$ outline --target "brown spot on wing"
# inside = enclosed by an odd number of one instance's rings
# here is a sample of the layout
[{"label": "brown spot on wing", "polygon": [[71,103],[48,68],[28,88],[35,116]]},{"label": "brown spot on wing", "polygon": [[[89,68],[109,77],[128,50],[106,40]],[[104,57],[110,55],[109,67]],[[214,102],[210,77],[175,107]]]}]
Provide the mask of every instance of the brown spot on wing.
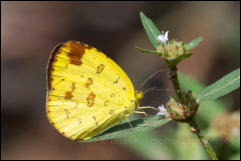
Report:
[{"label": "brown spot on wing", "polygon": [[72,92],[76,89],[75,85],[77,84],[73,82],[72,83],[72,88],[71,86]]},{"label": "brown spot on wing", "polygon": [[107,99],[104,103],[104,106],[108,106],[109,105],[109,101]]},{"label": "brown spot on wing", "polygon": [[93,84],[93,79],[92,78],[88,78],[88,79],[85,84],[85,87],[88,88]]},{"label": "brown spot on wing", "polygon": [[92,107],[94,104],[94,102],[96,95],[92,92],[88,95],[87,100],[87,105],[88,107]]},{"label": "brown spot on wing", "polygon": [[110,97],[111,96],[113,99],[115,97],[115,93],[111,93]]},{"label": "brown spot on wing", "polygon": [[117,84],[120,78],[119,76],[118,78],[112,83]]},{"label": "brown spot on wing", "polygon": [[97,66],[97,69],[96,73],[99,74],[104,70],[105,66],[106,65],[101,64]]},{"label": "brown spot on wing", "polygon": [[71,91],[67,91],[65,94],[65,99],[69,100],[70,99],[73,97],[72,92],[76,89],[75,85],[77,85],[73,82],[72,81]]},{"label": "brown spot on wing", "polygon": [[61,49],[62,51],[67,52],[67,56],[68,56],[70,60],[70,64],[78,65],[78,66],[82,64],[82,61],[81,60],[84,54],[86,49],[90,49],[90,47],[86,44],[81,43],[76,41],[69,41],[65,43]]},{"label": "brown spot on wing", "polygon": [[73,96],[71,91],[67,91],[65,94],[65,99],[69,100],[69,98],[70,100]]},{"label": "brown spot on wing", "polygon": [[114,110],[112,109],[110,109],[109,114],[112,115],[114,114]]}]

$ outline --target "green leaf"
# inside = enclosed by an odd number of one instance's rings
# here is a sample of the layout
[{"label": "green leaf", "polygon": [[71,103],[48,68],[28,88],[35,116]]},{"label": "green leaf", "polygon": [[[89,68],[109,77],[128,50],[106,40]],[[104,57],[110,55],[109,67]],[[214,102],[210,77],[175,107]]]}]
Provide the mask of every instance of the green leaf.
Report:
[{"label": "green leaf", "polygon": [[118,138],[132,136],[136,133],[143,132],[141,131],[151,130],[155,128],[159,127],[170,121],[170,120],[160,116],[161,115],[155,115],[150,117],[137,119],[132,121],[123,123],[115,126],[111,128],[99,135],[97,135],[97,136],[85,141],[80,141],[83,142],[89,142],[100,141],[105,140]]},{"label": "green leaf", "polygon": [[143,12],[140,12],[140,15],[141,21],[148,36],[153,46],[156,48],[161,44],[162,44],[162,42],[158,40],[157,39],[158,36],[161,35],[160,31],[158,29],[152,21],[152,20],[145,16]]},{"label": "green leaf", "polygon": [[[173,133],[169,134],[165,134],[164,136],[160,136],[160,134],[157,134],[157,131],[151,130],[152,131],[147,131],[139,133],[135,135],[130,136],[121,138],[121,139],[117,141],[120,142],[129,149],[134,152],[138,154],[138,156],[142,157],[142,159],[153,160],[171,160],[175,159],[176,154],[175,156],[173,149],[170,144],[166,144],[167,137],[174,142],[176,141],[174,140],[173,139]],[[164,129],[157,130],[163,133],[163,131],[161,130],[165,130],[165,132],[171,129],[165,129],[164,127]]]},{"label": "green leaf", "polygon": [[228,158],[230,160],[240,160],[240,153],[235,153],[235,154]]},{"label": "green leaf", "polygon": [[197,101],[200,102],[212,100],[218,98],[227,94],[240,87],[240,68],[239,68],[234,71],[230,73],[214,83],[205,88],[198,93],[197,97]]},{"label": "green leaf", "polygon": [[[213,119],[214,118],[216,117],[227,110],[227,108],[224,104],[219,101],[215,100],[213,100],[206,102],[202,102],[202,104],[200,104],[200,106],[197,112],[198,117],[201,118],[202,122],[203,123],[209,125]],[[179,82],[183,89],[187,90],[191,90],[196,96],[205,86],[197,81],[179,72],[178,73],[178,78]],[[213,108],[210,108],[211,107]]]},{"label": "green leaf", "polygon": [[193,49],[199,45],[199,44],[203,39],[203,37],[198,37],[200,38],[197,38],[188,43],[184,45],[187,50],[189,50]]},{"label": "green leaf", "polygon": [[186,53],[188,54],[184,54],[179,56],[175,58],[168,58],[168,61],[169,65],[174,66],[175,66],[181,61],[186,58],[190,57],[192,54],[193,53]]},{"label": "green leaf", "polygon": [[178,123],[175,140],[177,141],[172,143],[175,145],[175,149],[177,152],[177,156],[175,157],[179,160],[204,160],[208,158],[207,155],[207,154],[204,149],[200,144],[200,142],[196,137],[196,136],[191,133],[190,130],[190,126],[187,124],[179,124]]},{"label": "green leaf", "polygon": [[161,56],[162,54],[160,52],[153,50],[144,49],[139,47],[137,47],[135,48],[144,53],[149,53]]}]

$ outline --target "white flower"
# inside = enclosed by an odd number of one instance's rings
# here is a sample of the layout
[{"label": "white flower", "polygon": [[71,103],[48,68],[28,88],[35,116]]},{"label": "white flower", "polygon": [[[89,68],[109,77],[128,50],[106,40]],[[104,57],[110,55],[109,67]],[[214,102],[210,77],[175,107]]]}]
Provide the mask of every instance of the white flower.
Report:
[{"label": "white flower", "polygon": [[168,115],[167,111],[163,105],[158,107],[159,111],[156,115],[161,115],[165,116]]},{"label": "white flower", "polygon": [[168,32],[170,31],[168,31],[164,34],[163,30],[162,33],[162,34],[157,37],[157,40],[162,41],[160,42],[166,43],[167,40],[168,42]]}]

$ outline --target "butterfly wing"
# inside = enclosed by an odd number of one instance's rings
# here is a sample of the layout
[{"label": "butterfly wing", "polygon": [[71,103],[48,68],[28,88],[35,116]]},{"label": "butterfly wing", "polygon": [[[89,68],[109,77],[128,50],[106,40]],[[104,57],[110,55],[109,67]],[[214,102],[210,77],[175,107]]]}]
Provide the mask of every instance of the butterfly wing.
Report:
[{"label": "butterfly wing", "polygon": [[104,54],[96,49],[80,42],[73,41],[69,41],[65,43],[58,45],[54,50],[49,60],[47,71],[47,88],[48,92],[47,97],[47,111],[49,120],[57,130],[65,136],[74,140],[86,140],[102,132],[113,125],[121,121],[124,117],[128,116],[134,112],[135,104],[135,94],[133,85],[128,77],[118,65]]}]

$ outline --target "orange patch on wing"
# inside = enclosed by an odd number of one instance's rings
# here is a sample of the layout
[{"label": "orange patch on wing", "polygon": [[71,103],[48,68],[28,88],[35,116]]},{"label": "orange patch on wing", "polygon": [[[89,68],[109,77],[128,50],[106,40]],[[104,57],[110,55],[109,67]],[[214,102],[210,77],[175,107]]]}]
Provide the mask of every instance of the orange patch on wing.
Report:
[{"label": "orange patch on wing", "polygon": [[69,100],[69,98],[70,100],[73,96],[71,91],[67,91],[65,94],[65,99]]},{"label": "orange patch on wing", "polygon": [[92,92],[88,95],[87,100],[87,105],[88,107],[92,107],[94,104],[94,102],[96,95]]},{"label": "orange patch on wing", "polygon": [[63,51],[67,52],[67,56],[68,56],[70,60],[70,64],[79,65],[79,67],[82,63],[81,59],[82,57],[85,53],[85,49],[89,49],[92,48],[87,45],[79,42],[73,41],[69,41],[65,43],[61,49]]},{"label": "orange patch on wing", "polygon": [[97,69],[96,73],[99,74],[104,70],[105,66],[106,65],[100,64],[97,68]]},{"label": "orange patch on wing", "polygon": [[76,89],[75,84],[76,83],[72,82],[72,88],[71,86],[72,92]]},{"label": "orange patch on wing", "polygon": [[92,78],[88,78],[88,79],[85,84],[85,87],[88,88],[93,84],[93,79]]},{"label": "orange patch on wing", "polygon": [[72,82],[71,91],[67,91],[65,94],[65,99],[69,99],[68,100],[72,98],[73,97],[72,92],[76,89],[75,84],[76,83]]}]

